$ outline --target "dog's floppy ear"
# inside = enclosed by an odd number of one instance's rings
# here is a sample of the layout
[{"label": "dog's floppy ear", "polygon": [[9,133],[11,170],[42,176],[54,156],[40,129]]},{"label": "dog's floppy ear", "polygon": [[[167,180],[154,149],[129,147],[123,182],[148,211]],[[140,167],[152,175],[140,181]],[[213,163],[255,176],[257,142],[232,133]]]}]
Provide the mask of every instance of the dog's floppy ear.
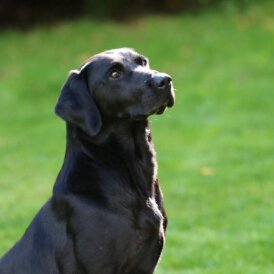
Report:
[{"label": "dog's floppy ear", "polygon": [[96,105],[88,88],[83,72],[79,71],[72,71],[69,76],[67,81],[62,88],[60,96],[55,107],[55,113],[67,122],[72,124],[78,127],[91,136],[95,136],[100,130],[102,125],[102,121],[100,113]]}]

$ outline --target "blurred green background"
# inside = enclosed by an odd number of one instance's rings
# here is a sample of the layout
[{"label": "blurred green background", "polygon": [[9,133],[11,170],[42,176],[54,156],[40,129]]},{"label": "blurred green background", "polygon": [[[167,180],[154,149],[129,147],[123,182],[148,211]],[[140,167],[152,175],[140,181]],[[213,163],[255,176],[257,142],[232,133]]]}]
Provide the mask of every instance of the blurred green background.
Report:
[{"label": "blurred green background", "polygon": [[159,176],[165,196],[165,203],[169,217],[169,224],[165,249],[156,273],[161,274],[216,274],[274,274],[274,266],[274,89],[274,1],[247,2],[228,1],[221,5],[208,5],[185,11],[183,6],[179,12],[164,13],[150,11],[122,20],[107,16],[95,19],[80,15],[72,20],[59,20],[49,24],[40,23],[28,24],[24,32],[18,24],[0,31],[0,237],[0,252],[1,256],[20,237],[35,214],[51,194],[52,186],[63,161],[65,144],[65,125],[53,112],[55,103],[69,70],[78,67],[87,57],[106,49],[126,46],[134,48],[150,58],[151,67],[168,73],[173,76],[177,99],[175,107],[163,115],[150,118],[159,164]]}]

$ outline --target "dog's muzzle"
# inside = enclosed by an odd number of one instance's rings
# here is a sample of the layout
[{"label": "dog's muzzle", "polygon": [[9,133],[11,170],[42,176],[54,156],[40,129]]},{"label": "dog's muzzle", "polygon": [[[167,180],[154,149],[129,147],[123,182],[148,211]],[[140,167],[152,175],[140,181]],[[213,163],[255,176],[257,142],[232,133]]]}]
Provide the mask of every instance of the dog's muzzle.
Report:
[{"label": "dog's muzzle", "polygon": [[162,114],[168,106],[168,108],[169,108],[173,106],[175,101],[175,95],[172,83],[172,79],[168,74],[162,73],[158,73],[154,75],[148,80],[148,84],[155,92],[159,92],[159,94],[161,98],[161,105],[155,113],[158,114]]}]

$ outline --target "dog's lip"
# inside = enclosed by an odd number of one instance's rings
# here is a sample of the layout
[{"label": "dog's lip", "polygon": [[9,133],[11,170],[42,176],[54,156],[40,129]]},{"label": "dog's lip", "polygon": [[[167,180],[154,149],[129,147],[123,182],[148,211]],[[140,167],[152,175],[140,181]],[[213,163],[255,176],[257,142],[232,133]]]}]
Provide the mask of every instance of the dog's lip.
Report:
[{"label": "dog's lip", "polygon": [[160,101],[162,101],[159,105],[159,101],[158,100],[158,104],[154,104],[156,105],[147,113],[145,114],[135,114],[130,117],[135,120],[140,120],[145,119],[150,116],[154,114],[159,115],[163,113],[167,109],[165,108],[170,108],[174,105],[175,101],[175,93],[172,85],[170,85],[170,86],[166,91],[164,96],[161,97],[163,97]]},{"label": "dog's lip", "polygon": [[160,115],[161,114],[166,110],[166,106],[164,105],[165,106],[161,106],[155,113],[156,115]]},{"label": "dog's lip", "polygon": [[166,108],[170,108],[174,105],[175,101],[175,96],[173,88],[171,88],[168,93],[168,95],[166,99],[157,110],[157,111],[154,113],[158,115],[163,113],[166,109]]}]

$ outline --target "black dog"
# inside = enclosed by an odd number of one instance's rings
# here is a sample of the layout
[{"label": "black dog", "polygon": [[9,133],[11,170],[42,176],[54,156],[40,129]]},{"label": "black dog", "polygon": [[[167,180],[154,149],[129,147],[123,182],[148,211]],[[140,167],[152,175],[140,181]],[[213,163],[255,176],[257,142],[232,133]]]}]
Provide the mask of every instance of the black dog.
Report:
[{"label": "black dog", "polygon": [[64,162],[53,189],[53,195],[36,216],[22,238],[0,261],[0,274],[116,274],[148,274],[153,273],[163,248],[167,220],[163,205],[162,196],[157,179],[157,169],[154,151],[147,119],[150,114],[162,114],[166,107],[171,107],[174,103],[174,93],[170,76],[150,69],[146,58],[129,49],[123,48],[104,52],[92,57],[78,70],[72,71],[62,90],[56,106],[56,113],[67,122],[67,144]]}]

